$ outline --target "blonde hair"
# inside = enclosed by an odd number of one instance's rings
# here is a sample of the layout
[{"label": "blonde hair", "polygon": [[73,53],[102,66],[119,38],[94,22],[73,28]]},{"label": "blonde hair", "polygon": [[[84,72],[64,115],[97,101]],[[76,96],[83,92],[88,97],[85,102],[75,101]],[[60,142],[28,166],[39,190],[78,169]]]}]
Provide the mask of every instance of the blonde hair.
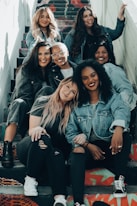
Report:
[{"label": "blonde hair", "polygon": [[41,121],[41,125],[44,129],[45,128],[47,124],[48,125],[52,126],[54,123],[57,117],[61,118],[60,119],[59,127],[58,130],[60,134],[65,133],[65,129],[67,125],[70,114],[73,108],[77,105],[78,101],[78,91],[77,93],[73,99],[65,103],[67,104],[63,105],[60,98],[60,91],[62,87],[66,84],[70,82],[72,82],[72,84],[74,84],[76,83],[72,81],[72,77],[68,77],[68,78],[63,79],[60,83],[56,90],[52,95],[48,96],[46,96],[40,97],[41,101],[40,102],[47,100],[46,103],[39,105],[37,105],[37,108],[33,108],[33,111],[39,108],[44,108]]},{"label": "blonde hair", "polygon": [[58,26],[56,20],[52,11],[49,7],[42,7],[38,9],[35,13],[32,18],[32,23],[31,28],[32,34],[34,38],[37,38],[37,36],[40,36],[41,32],[39,24],[39,19],[41,15],[43,12],[47,12],[48,15],[50,19],[50,22],[48,26],[47,27],[47,37],[50,37],[51,39],[55,38],[53,39],[57,38],[61,38],[59,32]]}]

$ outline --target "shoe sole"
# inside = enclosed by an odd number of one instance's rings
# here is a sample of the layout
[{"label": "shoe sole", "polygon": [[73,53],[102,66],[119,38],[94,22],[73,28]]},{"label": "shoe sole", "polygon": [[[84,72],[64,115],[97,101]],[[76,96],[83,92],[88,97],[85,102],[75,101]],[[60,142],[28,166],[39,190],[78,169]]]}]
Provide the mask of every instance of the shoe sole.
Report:
[{"label": "shoe sole", "polygon": [[28,193],[25,193],[24,191],[24,195],[27,196],[34,196],[32,197],[37,196],[38,196],[38,194],[34,194],[26,192]]},{"label": "shoe sole", "polygon": [[116,198],[120,198],[125,197],[128,195],[125,193],[123,194],[114,194],[112,195]]}]

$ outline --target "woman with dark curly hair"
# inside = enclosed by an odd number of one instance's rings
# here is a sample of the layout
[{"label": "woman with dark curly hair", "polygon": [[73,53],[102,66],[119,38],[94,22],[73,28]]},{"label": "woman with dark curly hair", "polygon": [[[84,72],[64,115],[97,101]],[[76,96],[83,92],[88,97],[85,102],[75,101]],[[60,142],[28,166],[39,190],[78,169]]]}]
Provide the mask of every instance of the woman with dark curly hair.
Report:
[{"label": "woman with dark curly hair", "polygon": [[72,188],[74,200],[74,205],[79,206],[84,206],[84,188],[85,170],[88,169],[100,167],[104,167],[111,170],[115,174],[114,189],[114,193],[113,193],[115,197],[126,197],[126,191],[124,181],[126,173],[126,167],[130,151],[131,143],[131,138],[128,132],[129,123],[130,119],[130,109],[124,103],[119,94],[113,92],[111,82],[109,78],[102,65],[97,62],[93,60],[86,60],[78,65],[74,73],[74,81],[77,83],[79,91],[79,96],[78,100],[79,104],[73,111],[70,116],[68,124],[66,130],[66,137],[68,142],[72,144],[72,152],[70,162],[70,169]]},{"label": "woman with dark curly hair", "polygon": [[78,64],[81,60],[86,59],[93,58],[94,51],[94,47],[99,38],[104,34],[107,38],[109,42],[111,50],[113,51],[113,48],[112,41],[118,38],[122,33],[124,26],[125,19],[124,14],[126,4],[122,4],[121,8],[118,15],[117,24],[115,29],[111,29],[107,27],[102,26],[97,23],[97,18],[95,17],[91,8],[86,6],[82,7],[78,12],[75,25],[73,29],[69,32],[64,41],[68,48],[70,53],[70,57],[72,61]]}]

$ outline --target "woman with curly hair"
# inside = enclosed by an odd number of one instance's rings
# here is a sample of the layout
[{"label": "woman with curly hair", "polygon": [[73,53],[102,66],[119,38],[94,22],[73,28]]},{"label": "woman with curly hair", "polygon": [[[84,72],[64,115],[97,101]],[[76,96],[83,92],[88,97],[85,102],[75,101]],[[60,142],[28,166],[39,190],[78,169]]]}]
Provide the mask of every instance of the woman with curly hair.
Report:
[{"label": "woman with curly hair", "polygon": [[113,51],[113,48],[112,41],[118,38],[122,33],[124,26],[125,19],[124,14],[126,4],[122,4],[121,8],[118,15],[117,24],[115,29],[111,29],[98,24],[97,22],[97,18],[95,17],[91,8],[87,6],[82,7],[78,12],[75,25],[65,38],[64,42],[67,46],[70,53],[70,57],[72,61],[78,64],[82,60],[86,59],[93,58],[93,54],[95,53],[94,48],[99,38],[105,35],[107,38],[109,42],[111,50]]},{"label": "woman with curly hair", "polygon": [[78,106],[74,108],[70,116],[69,121],[67,125],[66,132],[66,137],[68,142],[72,144],[72,152],[70,162],[70,169],[72,188],[75,206],[85,206],[84,201],[84,188],[85,170],[88,169],[104,167],[111,170],[115,174],[114,187],[114,197],[125,197],[126,193],[125,182],[124,184],[126,173],[126,168],[130,151],[131,143],[131,138],[128,131],[129,124],[130,118],[130,110],[128,106],[123,102],[119,94],[115,93],[112,89],[112,85],[110,80],[102,65],[97,62],[93,60],[86,60],[79,64],[74,73],[74,81],[77,83],[79,91]]}]

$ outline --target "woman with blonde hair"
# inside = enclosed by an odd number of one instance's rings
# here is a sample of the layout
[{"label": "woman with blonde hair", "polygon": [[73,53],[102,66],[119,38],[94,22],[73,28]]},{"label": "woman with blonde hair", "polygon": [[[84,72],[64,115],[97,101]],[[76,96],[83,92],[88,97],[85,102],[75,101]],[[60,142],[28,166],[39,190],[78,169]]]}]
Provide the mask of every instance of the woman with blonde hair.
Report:
[{"label": "woman with blonde hair", "polygon": [[[48,7],[43,6],[43,7],[38,8],[34,14],[32,18],[32,22],[30,27],[30,31],[27,33],[26,40],[26,44],[29,50],[27,56],[28,56],[33,47],[39,42],[42,41],[47,41],[50,43],[56,42],[57,41],[61,41],[61,37],[57,23],[53,13],[51,9]],[[27,58],[26,56],[25,61]]]},{"label": "woman with blonde hair", "polygon": [[[54,206],[60,205],[62,206],[66,206],[66,202],[65,198],[66,194],[66,187],[65,162],[68,158],[71,150],[71,147],[69,143],[67,143],[65,136],[65,131],[70,114],[73,108],[77,105],[78,93],[77,85],[73,82],[71,77],[63,79],[54,93],[49,96],[44,96],[37,99],[32,108],[30,112],[29,131],[29,136],[20,141],[17,147],[17,153],[19,158],[21,162],[25,164],[27,168],[27,176],[25,177],[24,190],[24,194],[27,196],[37,196],[38,194],[37,190],[38,180],[44,172],[46,167],[48,173],[55,201]],[[30,146],[25,146],[28,144]]]}]

